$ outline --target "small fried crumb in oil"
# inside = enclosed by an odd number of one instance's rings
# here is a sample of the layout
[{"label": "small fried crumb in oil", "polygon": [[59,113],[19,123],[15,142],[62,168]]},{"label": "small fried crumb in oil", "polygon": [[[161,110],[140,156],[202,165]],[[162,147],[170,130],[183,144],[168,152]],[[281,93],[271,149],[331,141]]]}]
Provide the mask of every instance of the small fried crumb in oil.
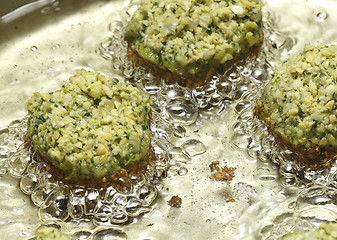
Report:
[{"label": "small fried crumb in oil", "polygon": [[226,203],[231,202],[235,202],[235,200],[230,194],[226,194],[225,197],[225,201]]},{"label": "small fried crumb in oil", "polygon": [[172,207],[180,208],[182,204],[182,199],[178,196],[177,195],[173,196],[168,202],[168,206],[169,205]]},{"label": "small fried crumb in oil", "polygon": [[234,177],[235,176],[234,171],[237,168],[229,168],[225,166],[222,168],[219,167],[219,161],[213,161],[209,166],[212,173],[212,175],[208,177],[211,179],[215,179],[217,181],[223,181],[227,183],[230,183]]}]

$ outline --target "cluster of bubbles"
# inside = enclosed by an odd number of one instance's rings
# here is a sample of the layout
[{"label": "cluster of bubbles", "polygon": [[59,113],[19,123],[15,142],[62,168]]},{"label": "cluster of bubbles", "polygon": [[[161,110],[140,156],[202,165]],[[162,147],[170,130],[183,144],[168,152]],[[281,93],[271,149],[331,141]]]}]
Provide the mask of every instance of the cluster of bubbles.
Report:
[{"label": "cluster of bubbles", "polygon": [[[168,84],[163,78],[159,83],[145,66],[135,66],[128,56],[127,45],[123,35],[126,21],[119,21],[111,24],[112,36],[107,42],[102,43],[98,53],[104,58],[112,62],[113,70],[129,82],[149,93],[154,103],[153,108],[151,130],[153,136],[152,143],[157,161],[148,167],[144,174],[143,179],[126,192],[122,192],[112,187],[103,192],[98,189],[78,187],[69,190],[63,183],[53,181],[51,175],[41,169],[45,167],[44,163],[36,162],[32,157],[34,153],[25,147],[23,138],[26,130],[26,119],[15,121],[0,133],[1,167],[0,172],[4,176],[8,171],[14,177],[20,178],[20,187],[23,192],[31,197],[32,202],[39,207],[39,216],[42,221],[47,221],[51,219],[57,219],[61,220],[90,218],[95,225],[108,224],[122,224],[128,222],[130,218],[138,216],[143,213],[150,211],[152,203],[157,195],[157,183],[166,173],[168,169],[179,175],[185,175],[188,171],[184,165],[190,162],[194,156],[205,153],[207,149],[204,143],[197,139],[189,139],[177,146],[172,143],[186,136],[186,127],[195,124],[199,117],[209,119],[219,115],[226,110],[226,106],[234,100],[239,99],[246,90],[251,81],[247,81],[252,72],[253,65],[244,67],[240,64],[234,66],[226,72],[217,74],[205,85],[193,88],[184,87],[177,84]],[[32,51],[38,50],[34,45]]]},{"label": "cluster of bubbles", "polygon": [[[128,43],[124,38],[124,34],[127,20],[133,13],[129,13],[125,18],[120,21],[116,21],[111,24],[110,29],[112,33],[112,37],[102,43],[97,52],[104,58],[112,62],[113,69],[121,75],[128,81],[149,93],[154,103],[152,107],[157,112],[159,117],[164,121],[166,126],[160,126],[167,130],[163,132],[155,132],[159,135],[164,135],[173,142],[178,138],[184,138],[186,135],[186,128],[197,123],[201,119],[205,119],[210,120],[226,112],[228,105],[241,98],[248,88],[254,87],[259,88],[259,79],[265,78],[266,72],[259,66],[264,63],[263,58],[257,58],[256,61],[239,61],[225,71],[214,74],[211,79],[201,86],[191,87],[187,87],[177,83],[168,83],[166,79],[155,76],[148,66],[144,65],[135,64],[130,57],[128,53]],[[170,155],[174,157],[171,162],[170,167],[177,170],[178,174],[186,174],[186,169],[183,164],[189,162],[192,157],[206,152],[206,144],[197,139],[189,139],[178,146],[171,146]],[[132,9],[132,3],[128,10]]]},{"label": "cluster of bubbles", "polygon": [[165,133],[165,129],[159,128],[166,125],[160,123],[160,118],[154,117],[152,129],[154,133],[151,144],[155,155],[155,161],[147,166],[144,172],[130,188],[116,188],[111,186],[106,189],[100,189],[78,186],[70,187],[60,181],[55,181],[51,175],[47,171],[41,170],[45,167],[45,163],[35,161],[33,151],[25,146],[24,138],[26,133],[27,123],[27,118],[12,123],[5,129],[0,132],[1,175],[4,176],[8,171],[12,177],[20,178],[20,189],[26,194],[30,196],[32,201],[39,209],[39,216],[42,221],[47,221],[51,219],[58,219],[64,221],[71,219],[79,219],[86,218],[91,219],[95,225],[110,224],[121,224],[127,222],[131,218],[136,217],[143,213],[150,211],[152,202],[156,199],[157,193],[156,184],[167,170],[170,162],[167,150],[170,144],[167,135],[158,133]]},{"label": "cluster of bubbles", "polygon": [[[124,20],[115,22],[111,24],[112,37],[103,43],[97,51],[102,57],[112,62],[113,69],[123,75],[129,81],[149,93],[154,103],[154,108],[158,114],[167,124],[165,135],[169,139],[176,137],[185,137],[187,127],[197,123],[201,119],[211,120],[227,112],[231,105],[235,104],[235,111],[241,118],[235,127],[232,141],[234,145],[241,144],[241,149],[248,149],[247,145],[240,143],[242,139],[249,141],[249,135],[244,133],[246,131],[243,119],[248,120],[252,115],[249,110],[253,105],[256,98],[256,94],[263,88],[265,82],[268,78],[268,72],[271,67],[272,59],[266,59],[266,55],[262,54],[261,56],[252,58],[245,61],[239,61],[234,64],[223,72],[216,72],[209,81],[205,81],[204,85],[193,87],[187,87],[174,83],[170,83],[153,75],[151,71],[147,66],[135,64],[129,56],[128,51],[128,44],[124,38],[125,26],[127,19],[133,14],[129,14]],[[183,166],[194,156],[206,152],[206,147],[204,143],[196,139],[190,139],[179,146],[172,146],[169,152],[171,159],[170,169],[177,169],[178,175],[183,175],[187,173],[187,169]],[[244,183],[239,183],[234,186],[234,195],[237,200],[244,201],[250,203],[257,201],[257,193],[251,185]],[[263,52],[270,52],[275,53],[279,45],[291,48],[292,41],[284,37],[284,43],[275,44],[270,36],[270,42],[267,43]]]},{"label": "cluster of bubbles", "polygon": [[210,79],[200,86],[190,87],[183,86],[178,83],[168,83],[165,78],[160,79],[158,76],[154,76],[149,67],[145,65],[135,64],[128,54],[128,42],[124,39],[125,25],[126,21],[117,21],[111,24],[112,37],[102,44],[97,51],[98,54],[112,62],[113,68],[127,78],[130,82],[140,85],[144,90],[150,94],[155,104],[158,109],[168,121],[185,125],[190,125],[196,122],[199,117],[211,119],[219,115],[225,111],[227,105],[240,98],[248,87],[247,85],[255,84],[255,79],[261,78],[264,73],[262,69],[254,70],[262,59],[258,58],[257,61],[239,61],[225,71],[216,73]]},{"label": "cluster of bubbles", "polygon": [[290,202],[288,208],[273,217],[269,224],[265,224],[260,230],[260,235],[262,239],[269,240],[276,239],[293,230],[311,230],[317,228],[323,223],[335,222],[337,217],[336,204],[337,204],[336,199],[337,189],[323,185],[316,185],[301,190],[295,200]]},{"label": "cluster of bubbles", "polygon": [[[20,165],[21,159],[15,159],[11,157],[17,152],[17,151],[23,143],[23,139],[21,138],[25,133],[22,127],[22,121],[13,121],[7,128],[0,130],[0,177],[4,177],[10,169],[12,176],[17,176],[15,172],[23,172],[24,166]],[[11,162],[7,159],[12,158]],[[24,163],[26,161],[23,159]],[[10,168],[7,166],[10,165]]]},{"label": "cluster of bubbles", "polygon": [[[259,235],[262,239],[276,239],[286,233],[295,229],[305,229],[309,230],[319,226],[322,223],[336,220],[337,211],[335,211],[337,191],[337,164],[335,163],[329,169],[315,170],[305,168],[296,161],[289,161],[291,152],[282,147],[276,142],[274,137],[268,130],[264,122],[254,115],[254,111],[255,105],[263,89],[265,82],[268,78],[269,72],[275,64],[276,59],[281,57],[280,52],[289,52],[297,41],[277,32],[268,32],[268,25],[265,36],[264,52],[271,57],[267,58],[264,64],[262,78],[257,78],[253,85],[249,86],[237,101],[233,102],[234,118],[235,120],[232,126],[231,144],[234,148],[246,153],[249,158],[260,163],[265,164],[276,163],[279,170],[279,180],[282,186],[290,191],[296,189],[297,199],[289,204],[282,213],[278,214],[271,220],[260,228]],[[253,198],[255,193],[250,194],[241,196],[248,198]],[[270,54],[277,51],[279,55]]]},{"label": "cluster of bubbles", "polygon": [[[27,119],[15,121],[6,128],[0,131],[0,177],[8,172],[14,177],[20,178],[20,187],[23,192],[31,197],[32,202],[39,207],[39,217],[44,222],[54,219],[65,221],[69,219],[78,220],[84,218],[91,219],[96,226],[123,224],[136,217],[151,210],[151,206],[158,193],[157,184],[170,168],[180,175],[187,175],[187,169],[184,165],[190,162],[193,157],[206,152],[206,145],[198,139],[188,139],[179,146],[174,143],[186,136],[188,127],[197,123],[199,119],[212,119],[226,112],[230,104],[233,108],[235,121],[232,127],[231,143],[235,148],[243,151],[251,158],[264,163],[274,162],[279,165],[282,185],[287,188],[295,187],[303,190],[299,196],[286,213],[276,216],[271,225],[264,225],[259,232],[263,239],[272,239],[290,230],[289,226],[303,226],[307,228],[314,226],[313,217],[304,217],[304,212],[331,204],[336,204],[336,195],[337,165],[327,170],[315,171],[303,170],[294,162],[287,160],[287,151],[280,151],[272,135],[268,133],[266,126],[254,116],[253,111],[257,99],[268,77],[270,69],[281,56],[288,53],[296,43],[296,40],[270,29],[268,24],[264,26],[265,41],[263,45],[263,54],[253,60],[238,62],[224,72],[218,72],[202,85],[192,88],[170,83],[153,75],[147,66],[137,65],[128,56],[128,45],[124,37],[125,25],[135,8],[135,3],[132,2],[122,20],[111,23],[112,37],[101,44],[97,52],[102,57],[112,63],[113,70],[131,83],[149,93],[154,102],[151,129],[153,135],[152,144],[157,161],[149,165],[141,180],[126,191],[110,187],[103,192],[98,189],[78,187],[66,191],[64,184],[52,180],[50,174],[40,170],[44,167],[43,163],[35,162],[32,157],[33,153],[23,145]],[[117,228],[98,227],[94,231],[80,230],[73,234],[77,239],[105,239],[110,236],[126,239],[127,234]],[[257,193],[252,186],[244,183],[237,183],[234,188],[234,194],[240,201],[251,202],[255,201]],[[327,18],[321,14],[317,14],[318,19]],[[32,51],[36,51],[37,47],[32,47]],[[58,6],[57,0],[54,7]]]},{"label": "cluster of bubbles", "polygon": [[233,133],[231,137],[231,143],[235,148],[246,152],[248,156],[261,162],[267,163],[272,161],[276,163],[280,166],[281,182],[285,187],[298,187],[303,188],[313,184],[335,184],[337,177],[337,166],[335,163],[330,169],[317,170],[313,170],[302,167],[297,161],[289,161],[290,152],[277,144],[273,135],[269,133],[266,125],[254,115],[254,108],[258,97],[262,89],[252,88],[242,95],[241,99],[234,104],[235,121],[233,125]]},{"label": "cluster of bubbles", "polygon": [[[125,77],[129,82],[136,85],[148,93],[149,93],[154,103],[153,108],[158,114],[161,119],[166,122],[165,133],[157,133],[160,134],[165,134],[168,139],[175,138],[184,138],[186,135],[186,128],[197,123],[202,119],[210,120],[222,114],[227,111],[227,106],[240,99],[247,89],[261,87],[260,79],[265,79],[266,75],[265,68],[260,66],[264,64],[264,57],[258,57],[253,60],[243,61],[239,61],[229,68],[222,72],[218,72],[213,75],[209,81],[205,80],[205,84],[193,87],[187,87],[177,83],[168,83],[166,79],[155,76],[148,66],[144,65],[135,64],[130,57],[128,53],[128,44],[124,37],[126,22],[133,13],[129,13],[125,18],[120,21],[113,22],[110,27],[112,33],[112,37],[102,43],[100,47],[97,51],[101,56],[111,62],[114,70]],[[205,153],[207,149],[205,144],[201,141],[197,139],[190,139],[178,146],[173,146],[169,152],[170,156],[174,157],[171,162],[171,169],[177,169],[178,174],[185,174],[185,168],[182,163],[188,163],[193,156]],[[131,4],[128,9],[133,9]]]}]

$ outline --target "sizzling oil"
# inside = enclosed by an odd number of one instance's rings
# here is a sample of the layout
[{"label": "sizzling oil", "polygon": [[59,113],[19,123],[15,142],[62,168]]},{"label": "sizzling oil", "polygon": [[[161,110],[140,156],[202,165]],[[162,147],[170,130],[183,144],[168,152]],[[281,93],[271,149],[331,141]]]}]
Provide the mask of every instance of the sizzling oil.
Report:
[{"label": "sizzling oil", "polygon": [[[238,65],[234,73],[215,76],[209,84],[193,89],[184,88],[177,85],[155,84],[151,75],[141,68],[134,68],[128,59],[122,33],[124,24],[129,16],[125,12],[131,12],[127,1],[36,1],[35,8],[29,5],[29,11],[24,7],[2,17],[0,28],[4,34],[0,35],[1,47],[1,84],[0,127],[8,129],[0,133],[1,146],[0,171],[3,176],[1,180],[1,209],[2,223],[0,227],[8,239],[24,239],[33,235],[41,220],[58,225],[78,238],[105,239],[109,236],[119,239],[274,239],[288,231],[297,228],[309,229],[323,221],[334,221],[337,217],[335,194],[336,194],[336,165],[328,171],[317,173],[308,172],[296,173],[296,165],[283,160],[273,147],[272,138],[259,123],[252,118],[252,108],[272,69],[293,54],[301,51],[306,43],[333,44],[337,33],[334,27],[337,4],[333,0],[315,1],[264,0],[264,16],[265,38],[262,55],[257,59],[252,59],[244,65]],[[76,211],[72,211],[73,220],[66,222],[63,218],[51,219],[50,213],[40,206],[56,200],[40,198],[48,189],[35,188],[34,178],[22,183],[20,174],[25,171],[24,167],[6,162],[19,146],[21,141],[15,142],[18,126],[9,123],[26,115],[25,102],[36,91],[51,91],[60,87],[65,79],[77,69],[83,67],[124,78],[147,90],[155,101],[155,110],[166,123],[154,129],[158,137],[167,140],[166,150],[170,156],[169,169],[162,180],[155,184],[157,196],[149,211],[120,225],[108,223],[103,219],[76,220]],[[221,165],[236,168],[234,180],[229,184],[210,179],[209,164],[217,159]],[[183,202],[181,208],[172,208],[166,202],[174,195],[180,196]],[[22,189],[29,192],[35,205],[19,190],[19,180]],[[236,202],[226,202],[225,198],[228,193]],[[87,193],[84,201],[90,200],[93,193]],[[12,138],[6,138],[12,130]]]}]

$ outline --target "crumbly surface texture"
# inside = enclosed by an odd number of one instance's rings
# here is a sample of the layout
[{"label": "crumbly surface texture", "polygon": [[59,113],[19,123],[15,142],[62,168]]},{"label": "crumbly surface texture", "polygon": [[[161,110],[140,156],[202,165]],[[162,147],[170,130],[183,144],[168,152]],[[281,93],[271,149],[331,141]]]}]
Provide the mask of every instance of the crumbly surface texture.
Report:
[{"label": "crumbly surface texture", "polygon": [[151,102],[149,95],[134,87],[91,71],[80,70],[59,90],[52,93],[36,93],[28,100],[27,107],[30,115],[27,134],[28,138],[38,155],[47,160],[61,173],[65,175],[65,180],[83,180],[108,177],[122,169],[126,169],[130,166],[143,160],[149,150],[150,143],[149,116]]},{"label": "crumbly surface texture", "polygon": [[334,150],[337,146],[337,46],[313,46],[307,45],[303,53],[292,57],[275,70],[265,88],[260,99],[257,104],[257,108],[261,111],[275,133],[281,136],[281,138],[296,148],[313,149],[317,148],[329,150]]},{"label": "crumbly surface texture", "polygon": [[71,240],[71,238],[66,234],[61,232],[59,229],[51,227],[43,227],[39,229],[38,228],[36,240]]},{"label": "crumbly surface texture", "polygon": [[223,64],[232,59],[236,56],[248,51],[253,47],[260,44],[262,36],[260,31],[262,15],[261,10],[262,4],[257,0],[181,0],[140,0],[139,8],[130,21],[127,26],[125,36],[132,50],[138,53],[140,57],[167,70],[181,75],[186,74],[195,74],[202,71],[207,71],[210,67],[214,67]]},{"label": "crumbly surface texture", "polygon": [[298,230],[291,233],[287,234],[280,238],[278,239],[281,240],[336,240],[337,238],[337,224],[322,224],[319,228],[319,229],[311,231],[302,231]]}]

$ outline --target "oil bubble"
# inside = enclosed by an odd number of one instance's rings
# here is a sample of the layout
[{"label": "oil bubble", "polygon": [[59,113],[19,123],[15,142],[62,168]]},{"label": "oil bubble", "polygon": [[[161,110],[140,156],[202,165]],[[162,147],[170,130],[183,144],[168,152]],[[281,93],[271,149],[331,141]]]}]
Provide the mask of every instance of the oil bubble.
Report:
[{"label": "oil bubble", "polygon": [[206,150],[206,146],[200,141],[195,139],[191,139],[187,141],[181,146],[186,154],[190,157],[191,157],[205,153],[207,149]]},{"label": "oil bubble", "polygon": [[60,44],[57,44],[53,46],[52,49],[55,50],[59,49],[61,47]]},{"label": "oil bubble", "polygon": [[60,1],[56,1],[53,3],[53,7],[58,7],[60,3],[58,2]]},{"label": "oil bubble", "polygon": [[110,229],[106,229],[100,230],[94,233],[93,238],[94,239],[98,240],[111,239],[127,239],[127,234],[121,230],[112,228],[108,228]]},{"label": "oil bubble", "polygon": [[50,7],[46,7],[42,9],[41,12],[43,14],[44,14],[50,11]]},{"label": "oil bubble", "polygon": [[77,238],[75,239],[87,239],[91,236],[91,232],[86,230],[82,230],[77,232],[73,235]]},{"label": "oil bubble", "polygon": [[316,15],[316,20],[319,22],[323,22],[327,19],[328,15],[327,13],[323,12],[318,12]]},{"label": "oil bubble", "polygon": [[173,126],[174,134],[176,136],[182,138],[186,135],[186,129],[178,124],[177,124]]},{"label": "oil bubble", "polygon": [[186,99],[176,99],[171,101],[167,104],[166,109],[167,112],[175,121],[180,122],[183,124],[191,124],[195,122],[197,118],[198,114],[198,110],[196,106],[190,101]]},{"label": "oil bubble", "polygon": [[187,168],[183,167],[181,167],[178,171],[178,175],[183,176],[187,174],[188,172]]}]

